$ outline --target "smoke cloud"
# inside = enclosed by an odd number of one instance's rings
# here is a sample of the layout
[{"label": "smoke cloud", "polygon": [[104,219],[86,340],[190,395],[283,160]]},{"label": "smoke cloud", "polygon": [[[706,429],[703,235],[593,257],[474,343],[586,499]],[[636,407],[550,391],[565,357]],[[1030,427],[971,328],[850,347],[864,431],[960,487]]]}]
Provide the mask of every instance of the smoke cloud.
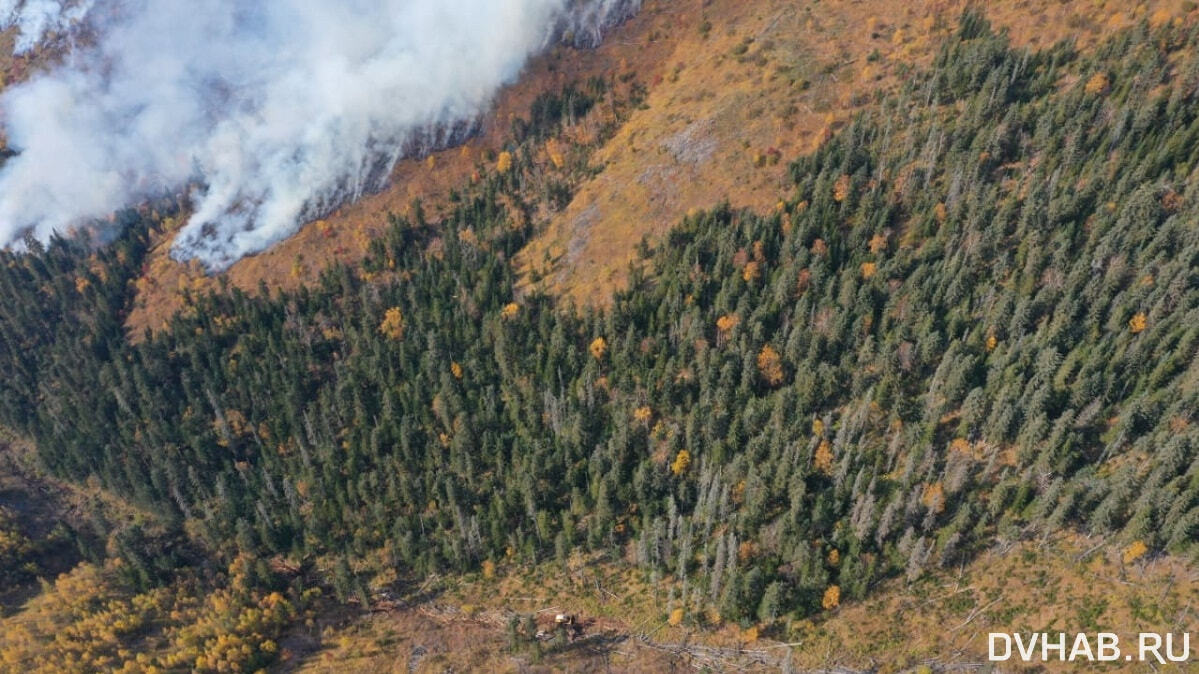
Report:
[{"label": "smoke cloud", "polygon": [[46,39],[86,28],[86,34],[54,70],[8,89],[0,99],[0,109],[10,145],[17,153],[0,170],[0,244],[12,245],[28,234],[42,240],[94,221],[134,202],[193,186],[193,214],[177,236],[173,252],[178,259],[196,258],[215,271],[291,235],[301,224],[382,185],[401,156],[447,142],[477,119],[499,87],[515,78],[529,57],[566,32],[594,41],[602,28],[636,11],[640,0],[47,0],[0,0],[0,24],[17,31],[16,51],[22,52]]}]

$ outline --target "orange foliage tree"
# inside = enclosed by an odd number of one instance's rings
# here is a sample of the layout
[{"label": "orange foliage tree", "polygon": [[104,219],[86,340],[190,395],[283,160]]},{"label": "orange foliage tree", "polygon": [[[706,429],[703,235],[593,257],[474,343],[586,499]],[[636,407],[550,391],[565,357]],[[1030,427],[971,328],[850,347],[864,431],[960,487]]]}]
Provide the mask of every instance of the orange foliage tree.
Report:
[{"label": "orange foliage tree", "polygon": [[779,385],[783,382],[784,376],[783,367],[781,357],[775,349],[768,344],[764,346],[757,356],[757,366],[761,375],[768,385],[773,387]]}]

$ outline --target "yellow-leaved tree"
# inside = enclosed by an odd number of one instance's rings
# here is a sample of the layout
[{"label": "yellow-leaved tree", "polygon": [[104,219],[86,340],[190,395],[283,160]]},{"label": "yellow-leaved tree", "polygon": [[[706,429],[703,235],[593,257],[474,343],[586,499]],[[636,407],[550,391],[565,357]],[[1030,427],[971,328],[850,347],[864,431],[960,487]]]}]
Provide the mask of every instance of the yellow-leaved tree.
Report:
[{"label": "yellow-leaved tree", "polygon": [[1137,334],[1143,331],[1147,326],[1147,322],[1146,315],[1142,312],[1137,312],[1128,322],[1130,330],[1133,334]]},{"label": "yellow-leaved tree", "polygon": [[511,171],[513,161],[511,153],[504,151],[499,154],[496,165],[497,172],[501,174],[506,174],[510,169]]},{"label": "yellow-leaved tree", "polygon": [[836,608],[839,606],[841,593],[838,585],[831,585],[826,590],[822,599],[822,607],[826,610],[831,610]]},{"label": "yellow-leaved tree", "polygon": [[379,327],[379,332],[391,340],[400,340],[403,336],[405,325],[402,310],[397,307],[392,307],[386,311],[385,316]]},{"label": "yellow-leaved tree", "polygon": [[598,360],[603,358],[607,350],[607,341],[602,337],[597,337],[590,343],[589,348],[590,353]]},{"label": "yellow-leaved tree", "polygon": [[832,475],[833,456],[830,443],[826,440],[822,440],[815,451],[813,459],[814,468],[820,472],[828,475]]},{"label": "yellow-leaved tree", "polygon": [[717,345],[722,346],[726,343],[731,332],[739,324],[740,320],[738,315],[730,313],[719,317],[716,324],[718,330],[717,337]]},{"label": "yellow-leaved tree", "polygon": [[688,450],[684,449],[679,451],[671,466],[671,470],[674,475],[678,476],[684,473],[690,465],[691,461],[691,456]]}]

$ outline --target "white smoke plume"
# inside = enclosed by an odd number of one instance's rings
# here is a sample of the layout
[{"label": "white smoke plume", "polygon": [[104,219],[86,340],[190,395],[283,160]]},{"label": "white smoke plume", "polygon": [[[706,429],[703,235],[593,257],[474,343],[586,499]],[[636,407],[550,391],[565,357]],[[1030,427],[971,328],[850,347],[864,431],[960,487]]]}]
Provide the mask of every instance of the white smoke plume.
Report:
[{"label": "white smoke plume", "polygon": [[0,23],[18,32],[17,51],[28,49],[42,39],[86,26],[87,34],[56,69],[7,90],[0,99],[0,112],[14,155],[0,170],[0,245],[12,245],[28,234],[40,239],[78,227],[132,203],[194,185],[193,214],[175,239],[175,257],[197,259],[217,271],[292,234],[304,222],[382,185],[397,160],[415,148],[444,143],[482,113],[499,87],[513,79],[530,56],[564,33],[595,41],[601,28],[637,10],[638,0],[0,0]]},{"label": "white smoke plume", "polygon": [[47,34],[67,32],[86,16],[94,0],[0,0],[0,19],[6,27],[15,27],[17,31],[14,51],[19,54],[27,52],[39,43]]}]

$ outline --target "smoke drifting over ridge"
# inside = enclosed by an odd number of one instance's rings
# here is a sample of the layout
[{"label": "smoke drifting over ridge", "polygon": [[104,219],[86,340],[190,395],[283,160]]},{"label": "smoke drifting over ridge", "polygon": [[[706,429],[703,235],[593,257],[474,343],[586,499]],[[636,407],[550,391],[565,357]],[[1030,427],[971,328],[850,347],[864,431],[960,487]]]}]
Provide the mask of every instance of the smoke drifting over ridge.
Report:
[{"label": "smoke drifting over ridge", "polygon": [[0,25],[18,30],[17,51],[27,50],[49,35],[87,25],[90,37],[51,72],[9,89],[0,98],[0,109],[14,155],[0,171],[0,244],[12,245],[29,233],[43,240],[142,199],[169,193],[194,183],[194,212],[175,240],[173,255],[219,270],[292,234],[304,222],[382,185],[397,160],[414,149],[443,144],[484,111],[497,89],[517,75],[527,59],[565,31],[596,41],[600,30],[637,10],[641,0],[269,0],[0,0]]}]

